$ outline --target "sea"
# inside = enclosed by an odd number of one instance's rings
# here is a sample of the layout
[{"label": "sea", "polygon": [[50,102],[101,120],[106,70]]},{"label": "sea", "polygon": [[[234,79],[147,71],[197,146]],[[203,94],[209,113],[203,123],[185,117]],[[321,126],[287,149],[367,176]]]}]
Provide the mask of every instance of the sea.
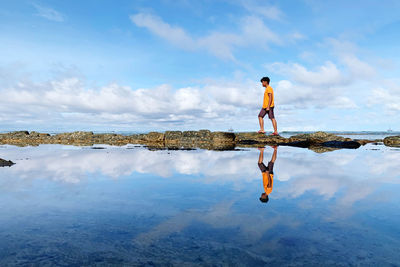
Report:
[{"label": "sea", "polygon": [[[273,147],[268,146],[262,151],[256,148],[239,148],[230,151],[192,150],[149,150],[145,146],[130,144],[120,147],[105,145],[85,146],[45,145],[21,147],[6,145],[0,145],[0,158],[12,161],[15,165],[0,167],[0,266],[400,266],[400,148],[388,147],[377,141],[355,149],[343,149],[322,153],[302,148],[282,146],[276,148],[275,159]],[[272,183],[267,203],[259,200],[265,191],[260,162],[267,166]],[[381,139],[394,133],[377,132],[359,133],[336,133],[362,139]],[[294,135],[292,131],[281,135]]]}]

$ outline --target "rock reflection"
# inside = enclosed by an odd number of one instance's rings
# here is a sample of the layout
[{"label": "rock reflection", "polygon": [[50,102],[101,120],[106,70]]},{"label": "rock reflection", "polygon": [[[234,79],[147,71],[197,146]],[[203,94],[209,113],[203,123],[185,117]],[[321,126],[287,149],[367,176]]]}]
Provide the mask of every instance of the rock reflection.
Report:
[{"label": "rock reflection", "polygon": [[13,162],[9,160],[5,160],[0,158],[0,167],[10,167],[16,163],[13,163]]}]

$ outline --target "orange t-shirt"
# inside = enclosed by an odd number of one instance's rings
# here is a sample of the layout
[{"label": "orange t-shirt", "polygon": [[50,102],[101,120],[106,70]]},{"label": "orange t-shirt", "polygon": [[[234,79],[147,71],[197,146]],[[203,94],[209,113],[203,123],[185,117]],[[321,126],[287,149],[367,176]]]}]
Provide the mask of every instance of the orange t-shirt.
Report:
[{"label": "orange t-shirt", "polygon": [[268,195],[272,192],[273,186],[273,174],[271,174],[268,172],[264,172],[262,173],[263,181],[263,186],[266,194]]},{"label": "orange t-shirt", "polygon": [[268,85],[266,88],[264,93],[263,104],[262,108],[266,108],[268,107],[269,99],[269,94],[268,96],[269,92],[272,96],[271,106],[269,107],[274,107],[274,94],[273,89],[272,87]]}]

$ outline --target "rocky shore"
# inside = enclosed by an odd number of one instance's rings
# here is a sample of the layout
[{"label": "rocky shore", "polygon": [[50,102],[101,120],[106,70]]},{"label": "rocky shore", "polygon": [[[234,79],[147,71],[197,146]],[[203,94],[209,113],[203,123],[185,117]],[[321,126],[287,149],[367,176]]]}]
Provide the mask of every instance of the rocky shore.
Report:
[{"label": "rocky shore", "polygon": [[[366,144],[374,142],[381,142],[384,140],[361,140],[346,138],[329,133],[323,132],[295,135],[288,138],[283,137],[260,134],[256,132],[212,132],[208,130],[201,130],[197,131],[177,131],[155,132],[150,132],[146,134],[139,134],[125,135],[109,133],[101,134],[95,134],[92,132],[75,132],[63,133],[52,135],[45,133],[21,131],[0,134],[0,144],[7,144],[19,146],[36,146],[40,144],[59,144],[83,146],[90,146],[96,144],[104,144],[120,146],[128,144],[138,144],[147,146],[150,149],[191,149],[198,148],[214,150],[230,150],[240,147],[257,147],[267,145],[279,145],[300,147],[312,149],[317,152],[323,152],[337,149],[346,148],[354,149]],[[385,144],[391,146],[400,145],[400,137],[395,138],[387,137]]]}]

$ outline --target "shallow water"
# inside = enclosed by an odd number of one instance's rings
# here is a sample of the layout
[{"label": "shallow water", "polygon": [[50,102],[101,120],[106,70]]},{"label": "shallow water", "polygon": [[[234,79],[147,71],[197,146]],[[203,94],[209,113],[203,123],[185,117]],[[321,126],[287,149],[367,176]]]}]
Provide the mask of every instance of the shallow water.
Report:
[{"label": "shallow water", "polygon": [[[0,168],[0,265],[159,265],[245,265],[249,266],[316,265],[353,265],[386,266],[400,265],[400,178],[400,150],[379,145],[367,145],[356,150],[341,150],[320,154],[302,148],[278,147],[274,169],[273,187],[268,203],[260,203],[259,196],[264,192],[262,175],[257,163],[260,153],[256,148],[237,151],[210,151],[202,150],[180,151],[150,151],[142,147],[130,145],[122,147],[96,146],[103,149],[55,145],[42,145],[37,147],[0,146],[0,158],[13,161],[16,165]],[[273,148],[267,147],[264,152],[264,165],[271,159]]]}]

